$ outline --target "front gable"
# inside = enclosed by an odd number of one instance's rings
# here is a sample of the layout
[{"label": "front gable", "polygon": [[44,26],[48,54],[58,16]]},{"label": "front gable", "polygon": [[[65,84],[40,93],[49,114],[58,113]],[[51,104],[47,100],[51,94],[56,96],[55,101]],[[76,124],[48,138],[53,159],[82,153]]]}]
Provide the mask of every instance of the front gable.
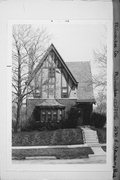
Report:
[{"label": "front gable", "polygon": [[32,96],[35,98],[45,98],[43,99],[51,98],[49,99],[56,98],[72,98],[77,99],[77,93],[76,95],[77,87],[77,82],[76,80],[68,68],[56,49],[53,44],[48,48],[48,49],[38,65],[37,66],[31,76],[28,82],[29,82],[30,85],[29,88],[33,89],[33,93],[29,96],[32,97]]}]

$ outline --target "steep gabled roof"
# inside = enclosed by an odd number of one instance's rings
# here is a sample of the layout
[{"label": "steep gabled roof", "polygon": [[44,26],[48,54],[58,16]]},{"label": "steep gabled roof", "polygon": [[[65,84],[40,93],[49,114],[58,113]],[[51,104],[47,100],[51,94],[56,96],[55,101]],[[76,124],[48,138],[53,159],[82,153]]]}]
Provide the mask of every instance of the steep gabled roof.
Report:
[{"label": "steep gabled roof", "polygon": [[92,76],[90,62],[88,61],[81,61],[79,62],[66,62],[66,64],[70,70],[71,71],[78,82],[78,90],[77,95],[79,103],[80,102],[95,102],[93,91]]},{"label": "steep gabled roof", "polygon": [[48,48],[46,52],[43,56],[39,63],[36,67],[32,74],[31,75],[28,81],[28,85],[34,77],[35,75],[41,67],[44,61],[45,61],[51,50],[53,50],[57,56],[63,66],[73,81],[77,86],[78,83],[73,75],[69,69],[66,65],[62,58],[53,44],[51,44],[49,48]]}]

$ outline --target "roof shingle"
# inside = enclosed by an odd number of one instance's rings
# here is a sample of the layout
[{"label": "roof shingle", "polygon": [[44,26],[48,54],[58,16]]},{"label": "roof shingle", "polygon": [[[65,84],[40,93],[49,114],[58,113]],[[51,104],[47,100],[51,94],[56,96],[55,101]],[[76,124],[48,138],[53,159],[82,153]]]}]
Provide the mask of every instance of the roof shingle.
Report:
[{"label": "roof shingle", "polygon": [[79,62],[65,62],[71,72],[76,79],[78,83],[78,91],[77,93],[78,101],[83,102],[95,102],[93,91],[92,78],[91,68],[90,63],[89,61],[81,61]]}]

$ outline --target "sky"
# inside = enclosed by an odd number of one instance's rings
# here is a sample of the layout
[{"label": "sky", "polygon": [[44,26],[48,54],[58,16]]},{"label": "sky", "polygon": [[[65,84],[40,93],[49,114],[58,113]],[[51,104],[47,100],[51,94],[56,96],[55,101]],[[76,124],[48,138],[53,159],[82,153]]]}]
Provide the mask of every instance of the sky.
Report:
[{"label": "sky", "polygon": [[[104,45],[107,45],[108,41],[107,42],[108,34],[108,27],[106,22],[104,21],[92,21],[88,20],[90,21],[75,21],[60,23],[50,23],[38,25],[37,23],[37,27],[47,28],[46,29],[46,30],[50,35],[51,33],[51,38],[50,43],[53,43],[56,48],[61,56],[65,62],[70,61],[74,62],[77,61],[90,61],[91,67],[91,71],[93,76],[99,74],[100,70],[97,63],[95,63],[94,51],[96,51],[96,50],[101,52]],[[98,89],[94,89],[94,95],[97,96],[99,88]]]},{"label": "sky", "polygon": [[51,43],[53,43],[58,50],[62,57],[63,57],[64,61],[91,61],[93,58],[93,50],[97,49],[101,49],[103,44],[106,44],[106,40],[107,28],[105,25],[106,24],[86,24],[74,23],[76,24],[70,23],[65,23],[63,24],[58,24],[48,25],[46,26],[48,33],[52,34]]},{"label": "sky", "polygon": [[46,30],[51,36],[50,44],[52,42],[65,62],[70,61],[90,61],[91,63],[91,67],[93,74],[96,74],[96,65],[94,62],[94,51],[97,50],[101,51],[102,47],[107,44],[107,27],[105,22],[95,21],[70,21],[72,22],[56,23],[50,23],[38,25],[37,23],[36,27],[42,28],[46,28]]}]

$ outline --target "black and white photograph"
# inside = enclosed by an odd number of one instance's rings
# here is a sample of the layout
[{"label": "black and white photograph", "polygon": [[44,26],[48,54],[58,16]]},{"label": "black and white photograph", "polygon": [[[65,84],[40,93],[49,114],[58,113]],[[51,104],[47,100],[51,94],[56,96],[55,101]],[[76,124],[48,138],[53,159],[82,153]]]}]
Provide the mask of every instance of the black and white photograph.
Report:
[{"label": "black and white photograph", "polygon": [[119,47],[120,25],[117,13],[119,0],[114,1],[110,0],[50,0],[43,1],[35,0],[0,0],[0,71],[1,85],[0,94],[1,104],[0,156],[0,180],[59,180],[63,179],[76,180],[80,179],[83,180],[116,180],[119,175],[118,169],[119,161],[119,114]]},{"label": "black and white photograph", "polygon": [[108,54],[108,46],[107,42],[108,30],[107,24],[103,22],[85,22],[73,21],[59,22],[55,23],[52,20],[48,23],[20,23],[12,24],[11,44],[12,48],[12,120],[11,124],[12,138],[12,163],[35,164],[98,164],[106,164],[107,144],[107,74]]}]

